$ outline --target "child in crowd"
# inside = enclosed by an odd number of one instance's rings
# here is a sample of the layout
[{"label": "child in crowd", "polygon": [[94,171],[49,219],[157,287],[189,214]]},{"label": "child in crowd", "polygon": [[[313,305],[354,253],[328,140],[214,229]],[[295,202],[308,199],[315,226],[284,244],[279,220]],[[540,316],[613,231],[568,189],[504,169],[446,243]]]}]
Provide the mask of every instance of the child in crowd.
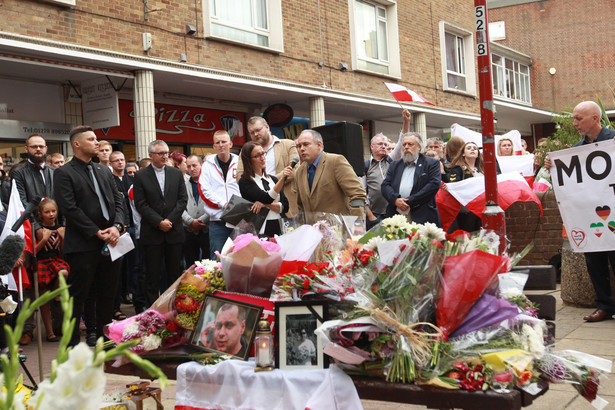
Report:
[{"label": "child in crowd", "polygon": [[[65,229],[58,225],[57,218],[58,210],[56,202],[50,198],[45,198],[39,203],[38,212],[39,220],[43,228],[43,233],[36,246],[36,250],[38,263],[38,270],[39,286],[41,294],[55,286],[57,282],[58,275],[62,275],[67,278],[70,268],[67,262],[61,258],[61,241],[58,230]],[[41,315],[47,334],[46,338],[48,342],[55,342],[59,341],[59,337],[54,334],[51,318],[50,302],[40,307]]]}]

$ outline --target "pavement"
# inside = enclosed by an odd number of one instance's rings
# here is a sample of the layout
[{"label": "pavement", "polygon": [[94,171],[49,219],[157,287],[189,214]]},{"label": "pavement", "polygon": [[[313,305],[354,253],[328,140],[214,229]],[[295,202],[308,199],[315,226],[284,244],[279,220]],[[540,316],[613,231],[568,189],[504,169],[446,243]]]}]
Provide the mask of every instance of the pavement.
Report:
[{"label": "pavement", "polygon": [[[556,330],[556,350],[571,349],[599,356],[615,362],[615,319],[597,323],[586,323],[582,318],[594,310],[570,305],[562,302],[559,289],[547,293],[552,295],[557,299]],[[548,392],[534,401],[531,408],[539,410],[566,409],[580,410],[593,408],[590,403],[580,396],[571,384],[551,384]],[[27,357],[26,366],[37,382],[39,381],[39,363],[37,346],[35,340],[32,344],[23,347],[23,352]],[[367,400],[363,400],[364,410],[399,410],[424,409],[424,406],[408,405]],[[609,402],[605,409],[615,409],[615,376],[602,377],[599,395]],[[49,377],[52,359],[56,356],[58,343],[50,343],[43,339],[42,348],[43,378]],[[107,374],[106,392],[110,393],[120,389],[125,389],[125,384],[137,381],[137,377]],[[162,391],[162,403],[165,409],[174,409],[176,384],[174,380],[170,380],[169,386]],[[143,402],[143,410],[156,409],[156,403],[151,397]],[[130,305],[123,305],[122,310],[127,314],[135,314]],[[28,384],[27,376],[24,375],[24,381]],[[157,386],[157,382],[153,382],[151,386]],[[537,293],[546,293],[542,291]]]}]

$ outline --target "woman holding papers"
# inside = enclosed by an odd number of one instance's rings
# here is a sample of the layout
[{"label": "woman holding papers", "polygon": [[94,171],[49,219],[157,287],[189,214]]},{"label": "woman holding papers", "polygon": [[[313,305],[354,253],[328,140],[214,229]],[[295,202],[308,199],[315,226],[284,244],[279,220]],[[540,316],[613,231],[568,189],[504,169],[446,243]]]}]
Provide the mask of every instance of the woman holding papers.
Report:
[{"label": "woman holding papers", "polygon": [[245,144],[242,149],[240,155],[243,167],[243,173],[238,182],[242,198],[255,203],[252,207],[252,212],[257,213],[264,207],[270,209],[264,225],[259,233],[272,238],[275,234],[281,234],[281,218],[288,209],[288,201],[283,192],[283,188],[286,177],[292,174],[292,169],[289,165],[283,170],[284,178],[279,180],[274,176],[267,175],[266,171],[266,153],[261,146],[250,141]]}]

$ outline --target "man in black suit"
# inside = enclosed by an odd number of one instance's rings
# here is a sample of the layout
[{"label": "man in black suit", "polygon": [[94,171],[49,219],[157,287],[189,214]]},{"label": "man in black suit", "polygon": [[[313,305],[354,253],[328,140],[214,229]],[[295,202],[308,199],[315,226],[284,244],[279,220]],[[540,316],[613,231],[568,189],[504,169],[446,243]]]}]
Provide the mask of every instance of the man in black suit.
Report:
[{"label": "man in black suit", "polygon": [[430,222],[442,227],[435,198],[441,184],[441,175],[439,160],[421,155],[422,141],[419,134],[409,132],[403,135],[402,143],[403,153],[402,158],[391,163],[381,187],[382,194],[388,203],[386,216],[390,217],[398,213],[409,215],[412,221],[421,224]]},{"label": "man in black suit", "polygon": [[144,246],[146,275],[145,292],[148,307],[157,299],[160,279],[164,261],[167,277],[167,286],[173,283],[179,276],[181,272],[182,248],[184,240],[184,232],[182,224],[182,215],[187,205],[187,193],[184,178],[179,169],[165,165],[169,154],[169,147],[164,141],[156,140],[149,144],[148,151],[152,161],[151,165],[139,171],[135,176],[133,192],[135,205],[142,218],[140,236],[140,240]]},{"label": "man in black suit", "polygon": [[62,167],[54,171],[54,186],[55,198],[60,211],[66,218],[66,230],[64,244],[64,255],[71,268],[68,280],[70,294],[74,298],[73,317],[76,321],[70,345],[76,345],[80,340],[78,323],[91,287],[95,296],[96,306],[96,332],[98,337],[102,337],[104,325],[111,322],[113,313],[113,302],[119,280],[120,259],[112,262],[108,254],[107,246],[115,246],[124,228],[124,208],[122,196],[116,187],[110,168],[90,161],[98,154],[99,144],[92,128],[87,126],[78,126],[71,131],[70,140],[74,153],[74,158]]}]

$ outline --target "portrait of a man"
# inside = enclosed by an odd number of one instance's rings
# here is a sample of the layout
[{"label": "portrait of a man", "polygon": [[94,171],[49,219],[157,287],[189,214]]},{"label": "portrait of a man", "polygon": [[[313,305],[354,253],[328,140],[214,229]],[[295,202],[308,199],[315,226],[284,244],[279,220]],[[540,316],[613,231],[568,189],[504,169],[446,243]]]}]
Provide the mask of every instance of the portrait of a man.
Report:
[{"label": "portrait of a man", "polygon": [[205,304],[201,317],[193,335],[192,341],[195,346],[219,353],[231,355],[239,358],[246,359],[249,352],[249,348],[254,335],[254,329],[257,321],[260,316],[259,306],[244,305],[218,298],[208,297]]}]

